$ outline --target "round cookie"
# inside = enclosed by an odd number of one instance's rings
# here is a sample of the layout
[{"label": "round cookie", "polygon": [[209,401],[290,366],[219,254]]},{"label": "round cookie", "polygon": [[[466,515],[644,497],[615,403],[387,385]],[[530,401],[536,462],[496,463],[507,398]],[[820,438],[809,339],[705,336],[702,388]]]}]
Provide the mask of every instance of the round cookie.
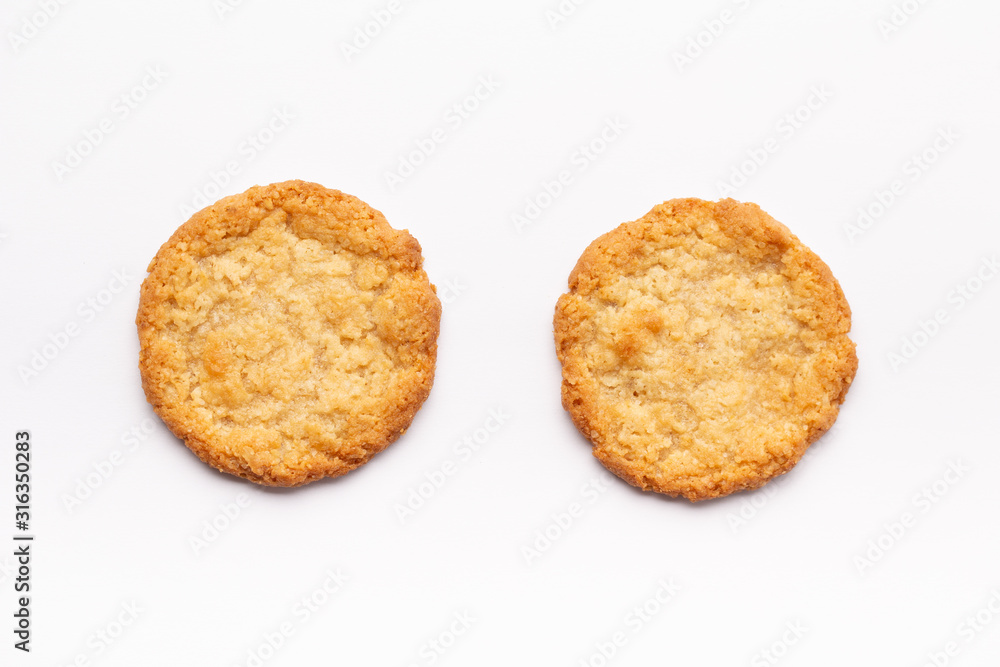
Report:
[{"label": "round cookie", "polygon": [[695,501],[755,488],[794,466],[809,445],[832,426],[857,369],[855,346],[848,337],[852,314],[842,291],[828,267],[781,224],[753,204],[724,200],[674,199],[657,206],[644,216],[598,238],[585,250],[569,278],[569,292],[559,298],[554,319],[556,349],[563,371],[562,402],[579,430],[592,442],[594,455],[612,472],[637,487]]},{"label": "round cookie", "polygon": [[260,186],[223,199],[195,214],[157,251],[142,285],[137,320],[142,382],[148,401],[167,425],[200,458],[216,468],[263,485],[293,486],[346,473],[366,462],[404,432],[429,393],[433,380],[441,305],[422,267],[421,246],[408,232],[392,229],[382,214],[355,197],[300,180]]}]

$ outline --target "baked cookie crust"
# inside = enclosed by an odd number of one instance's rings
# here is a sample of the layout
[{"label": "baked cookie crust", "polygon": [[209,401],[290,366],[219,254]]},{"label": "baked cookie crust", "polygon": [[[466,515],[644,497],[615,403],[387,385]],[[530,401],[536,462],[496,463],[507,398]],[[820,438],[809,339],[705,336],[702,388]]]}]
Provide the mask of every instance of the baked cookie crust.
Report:
[{"label": "baked cookie crust", "polygon": [[222,471],[265,485],[296,486],[321,478],[339,476],[365,463],[404,432],[431,390],[442,306],[423,268],[420,244],[406,231],[392,229],[381,213],[353,196],[298,180],[256,187],[221,200],[199,212],[180,227],[156,253],[141,288],[137,324],[140,346],[139,367],[146,398],[171,431],[205,462]]},{"label": "baked cookie crust", "polygon": [[655,207],[642,218],[623,224],[589,244],[569,277],[569,292],[559,298],[554,317],[555,344],[562,367],[562,402],[580,432],[592,442],[594,455],[612,472],[636,487],[697,501],[757,487],[794,467],[808,446],[833,425],[857,369],[855,345],[849,338],[852,311],[828,266],[782,225],[754,204],[727,200],[674,199]]}]

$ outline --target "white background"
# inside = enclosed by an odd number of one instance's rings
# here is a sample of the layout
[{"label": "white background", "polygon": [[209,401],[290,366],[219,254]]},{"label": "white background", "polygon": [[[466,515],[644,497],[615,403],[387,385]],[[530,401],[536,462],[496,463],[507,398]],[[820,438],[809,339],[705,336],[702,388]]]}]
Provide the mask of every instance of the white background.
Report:
[{"label": "white background", "polygon": [[[12,1],[3,10],[0,217],[3,370],[0,392],[0,543],[0,665],[771,665],[923,664],[992,665],[1000,653],[1000,577],[997,329],[1000,279],[978,283],[977,271],[1000,251],[996,206],[1000,56],[996,35],[1000,6],[986,1],[906,3],[890,32],[891,0],[812,3],[771,0],[666,3],[590,0],[552,26],[556,2],[404,1],[386,26],[348,58],[343,49],[387,2],[245,2],[228,12],[210,0],[161,3]],[[291,490],[264,490],[206,467],[166,430],[146,404],[139,382],[134,317],[145,266],[206,190],[210,199],[295,177],[356,194],[421,241],[429,275],[446,299],[434,390],[406,435],[364,467],[340,479]],[[606,475],[561,408],[550,316],[576,258],[594,237],[672,197],[727,195],[760,204],[829,263],[853,306],[860,369],[835,429],[790,474],[756,492],[698,504],[642,493]],[[33,439],[32,653],[13,650],[13,436],[29,428]],[[456,469],[404,523],[396,509],[448,460]],[[385,178],[440,126],[444,138],[395,189]],[[499,409],[506,421],[468,461],[455,450]],[[851,236],[847,227],[898,179],[895,201]],[[565,169],[571,183],[553,199],[538,195]],[[332,570],[349,579],[335,594],[321,588]],[[575,502],[581,507],[568,529],[553,525]],[[479,91],[460,124],[451,109]],[[679,588],[667,602],[655,601],[663,580]],[[268,135],[275,109],[292,119]],[[537,213],[519,231],[511,216]],[[594,142],[595,159],[581,159],[580,147]],[[307,616],[300,600],[323,600]],[[632,609],[648,603],[646,621]]]}]

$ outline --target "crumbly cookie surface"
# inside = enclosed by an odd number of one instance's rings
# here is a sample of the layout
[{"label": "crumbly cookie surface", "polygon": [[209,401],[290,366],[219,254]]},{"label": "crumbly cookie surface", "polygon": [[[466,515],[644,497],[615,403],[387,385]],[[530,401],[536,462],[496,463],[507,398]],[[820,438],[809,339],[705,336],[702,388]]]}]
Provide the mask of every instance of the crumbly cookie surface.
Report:
[{"label": "crumbly cookie surface", "polygon": [[326,476],[337,476],[359,466],[402,434],[427,396],[433,380],[441,305],[422,267],[421,247],[407,231],[392,229],[382,215],[355,197],[311,183],[291,181],[263,186],[221,200],[194,215],[164,244],[151,262],[141,290],[137,322],[140,344],[140,373],[148,400],[171,430],[201,458],[216,468],[268,486],[295,486]]},{"label": "crumbly cookie surface", "polygon": [[557,353],[563,368],[562,401],[577,427],[593,444],[593,453],[611,471],[639,488],[698,501],[756,487],[793,467],[810,443],[832,426],[858,366],[854,343],[849,338],[851,311],[840,287],[827,266],[782,225],[753,204],[680,198],[660,204],[640,219],[622,225],[594,241],[584,252],[569,279],[569,291],[558,299],[554,322]]}]

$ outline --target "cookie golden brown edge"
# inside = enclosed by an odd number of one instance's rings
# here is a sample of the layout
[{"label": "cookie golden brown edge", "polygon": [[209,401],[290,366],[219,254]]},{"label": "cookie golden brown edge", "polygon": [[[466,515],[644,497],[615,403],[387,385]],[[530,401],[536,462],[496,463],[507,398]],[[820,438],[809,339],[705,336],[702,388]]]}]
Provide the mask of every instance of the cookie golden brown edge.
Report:
[{"label": "cookie golden brown edge", "polygon": [[137,317],[142,385],[149,402],[171,431],[204,461],[217,469],[266,486],[297,486],[323,477],[336,477],[360,466],[403,434],[430,392],[434,374],[441,310],[440,301],[422,266],[421,246],[407,231],[392,229],[382,214],[355,197],[308,182],[296,180],[255,187],[206,207],[177,229],[152,260],[141,288]]},{"label": "cookie golden brown edge", "polygon": [[855,375],[858,363],[854,343],[850,340],[851,312],[841,287],[826,264],[786,228],[754,204],[727,199],[715,202],[691,198],[666,201],[635,221],[625,223],[589,244],[569,276],[569,291],[558,299],[554,320],[555,343],[562,370],[562,402],[579,431],[591,441],[594,455],[613,473],[641,489],[698,501],[758,487],[794,467],[808,446],[832,426]]}]

